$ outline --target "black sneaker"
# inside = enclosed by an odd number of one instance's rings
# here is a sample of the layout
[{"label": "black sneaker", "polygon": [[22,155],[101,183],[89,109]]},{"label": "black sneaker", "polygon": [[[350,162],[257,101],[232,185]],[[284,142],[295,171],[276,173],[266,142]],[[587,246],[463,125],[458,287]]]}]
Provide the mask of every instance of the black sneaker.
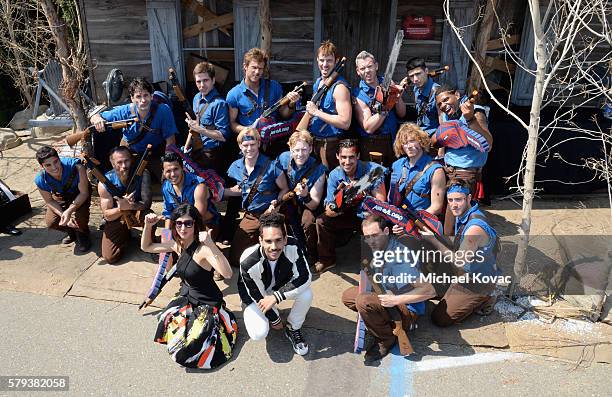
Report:
[{"label": "black sneaker", "polygon": [[88,234],[87,234],[80,232],[76,232],[76,247],[78,251],[83,253],[88,251],[91,247],[91,241]]},{"label": "black sneaker", "polygon": [[71,230],[70,229],[67,233],[67,234],[61,241],[61,243],[65,245],[70,244],[76,240],[75,231]]},{"label": "black sneaker", "polygon": [[288,323],[285,329],[285,334],[287,338],[291,341],[293,349],[298,355],[303,356],[307,354],[309,349],[308,345],[305,341],[300,329],[295,330],[291,329],[290,325]]}]

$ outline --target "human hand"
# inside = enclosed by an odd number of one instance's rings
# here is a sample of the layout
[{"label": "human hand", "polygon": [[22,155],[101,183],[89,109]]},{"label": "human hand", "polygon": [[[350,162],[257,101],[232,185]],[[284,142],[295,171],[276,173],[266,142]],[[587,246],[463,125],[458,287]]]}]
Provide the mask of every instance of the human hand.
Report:
[{"label": "human hand", "polygon": [[193,120],[189,114],[190,113],[185,112],[186,117],[185,121],[188,126],[188,128],[192,130],[196,130],[198,126],[198,120]]},{"label": "human hand", "polygon": [[378,295],[378,297],[383,307],[393,307],[400,304],[401,303],[399,297],[400,296],[384,294],[386,295]]},{"label": "human hand", "polygon": [[307,187],[301,183],[298,183],[295,189],[295,193],[299,196],[301,197],[305,197],[308,195],[309,191]]},{"label": "human hand", "polygon": [[278,324],[274,325],[272,323],[271,327],[272,329],[277,330],[282,330],[284,328],[284,324],[281,320]]},{"label": "human hand", "polygon": [[337,217],[339,214],[340,216],[339,212],[332,210],[331,204],[328,204],[325,208],[325,215],[329,217]]},{"label": "human hand", "polygon": [[257,305],[262,312],[265,313],[273,307],[277,302],[276,303],[276,298],[272,295],[268,295],[258,301]]},{"label": "human hand", "polygon": [[474,105],[470,100],[466,101],[460,105],[460,109],[465,120],[468,122],[472,121],[474,117]]},{"label": "human hand", "polygon": [[165,217],[161,215],[158,215],[154,213],[150,213],[145,216],[145,224],[153,225],[157,223],[160,220],[164,219]]},{"label": "human hand", "polygon": [[308,101],[306,105],[306,110],[312,117],[316,117],[316,113],[318,110],[318,108],[316,104],[311,101]]},{"label": "human hand", "polygon": [[121,212],[122,211],[132,210],[132,205],[127,197],[115,197],[113,198],[117,201],[117,205]]},{"label": "human hand", "polygon": [[93,125],[98,132],[103,132],[106,130],[105,121],[100,115],[101,114],[94,114],[96,115],[92,116],[90,120]]},{"label": "human hand", "polygon": [[201,231],[198,236],[200,243],[204,243],[204,244],[209,246],[215,243],[214,242],[212,239],[210,232],[207,230],[203,231]]},{"label": "human hand", "polygon": [[71,218],[73,213],[73,209],[70,207],[61,213],[59,224],[61,226],[68,226],[68,222],[69,222]]},{"label": "human hand", "polygon": [[394,225],[393,224],[392,229],[393,234],[398,235],[403,234],[405,232],[403,227],[402,227],[398,225]]},{"label": "human hand", "polygon": [[289,100],[291,104],[295,104],[299,99],[300,97],[299,93],[295,92],[289,92],[286,96]]}]

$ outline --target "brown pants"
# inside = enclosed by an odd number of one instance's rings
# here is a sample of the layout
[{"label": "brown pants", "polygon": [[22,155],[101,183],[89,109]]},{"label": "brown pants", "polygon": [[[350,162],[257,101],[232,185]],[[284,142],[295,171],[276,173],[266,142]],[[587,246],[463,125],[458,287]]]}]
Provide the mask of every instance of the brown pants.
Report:
[{"label": "brown pants", "polygon": [[432,322],[439,327],[446,327],[461,321],[469,316],[485,302],[489,299],[489,295],[476,293],[459,284],[453,283],[448,289],[443,297],[433,311],[431,315]]},{"label": "brown pants", "polygon": [[[102,257],[110,264],[117,263],[123,255],[126,248],[130,241],[131,233],[127,226],[119,218],[112,221],[107,221],[104,227],[101,245]],[[139,212],[139,220],[143,223],[145,215],[152,211],[149,210],[145,210]],[[153,235],[155,235],[155,229],[153,229]]]},{"label": "brown pants", "polygon": [[[88,225],[90,213],[90,196],[74,213],[75,218],[78,228],[74,229],[70,227],[59,225],[60,217],[47,206],[45,217],[46,226],[50,229],[57,230],[63,232],[67,232],[75,230],[82,233],[89,235],[89,230]],[[61,210],[65,210],[73,203],[74,198],[70,198],[69,200],[65,200],[60,196],[52,195],[53,199],[60,204]]]},{"label": "brown pants", "polygon": [[[371,292],[365,293],[360,293],[357,286],[349,288],[343,292],[342,297],[343,304],[350,309],[360,314],[369,332],[387,347],[391,347],[396,342],[396,336],[393,334],[394,324],[387,310],[382,305],[377,295]],[[397,307],[400,311],[402,319],[402,326],[405,330],[409,330],[411,324],[415,323],[418,317],[415,313],[407,309],[406,305],[398,305]]]},{"label": "brown pants", "polygon": [[314,138],[313,147],[313,154],[317,160],[318,160],[331,171],[339,165],[338,159],[336,158],[337,150],[339,143],[340,139],[333,137],[331,138]]},{"label": "brown pants", "polygon": [[240,258],[243,252],[249,247],[258,243],[259,231],[259,222],[258,217],[250,213],[245,213],[245,214],[238,227],[234,235],[230,250],[230,256],[229,261],[231,266],[238,267],[240,266]]},{"label": "brown pants", "polygon": [[[370,161],[378,163],[386,167],[390,167],[395,160],[396,159],[393,150],[393,144],[391,140],[391,135],[374,135],[367,137],[363,136],[359,138],[359,144],[361,156],[360,157],[362,161]],[[382,154],[382,159],[375,158],[369,154],[372,152],[378,152]],[[380,163],[381,159],[383,163]]]},{"label": "brown pants", "polygon": [[212,169],[216,172],[221,176],[224,175],[227,170],[224,164],[223,154],[222,156],[223,148],[220,146],[215,148],[206,150],[204,149],[195,153],[191,152],[191,158],[203,169]]},{"label": "brown pants", "polygon": [[347,211],[335,217],[329,217],[323,213],[316,221],[316,227],[318,242],[318,260],[325,265],[336,264],[336,235],[349,232],[360,229],[361,221],[356,215],[355,211]]},{"label": "brown pants", "polygon": [[[445,167],[446,176],[448,181],[458,178],[463,180],[468,183],[474,200],[474,192],[477,182],[481,180],[481,169],[461,169],[453,167]],[[455,218],[451,211],[449,206],[447,204],[444,219],[444,234],[448,236],[454,236]]]}]

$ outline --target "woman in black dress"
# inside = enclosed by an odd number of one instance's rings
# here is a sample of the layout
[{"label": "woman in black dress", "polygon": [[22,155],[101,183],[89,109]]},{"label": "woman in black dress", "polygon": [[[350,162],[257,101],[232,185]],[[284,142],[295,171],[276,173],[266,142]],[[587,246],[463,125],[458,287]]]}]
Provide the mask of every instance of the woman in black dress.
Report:
[{"label": "woman in black dress", "polygon": [[189,204],[182,204],[173,211],[170,224],[173,240],[165,243],[151,243],[152,228],[162,217],[151,213],[146,216],[144,229],[142,234],[141,247],[143,251],[153,253],[176,252],[179,256],[176,266],[176,273],[182,280],[180,295],[169,303],[168,307],[160,314],[155,339],[156,343],[167,344],[168,351],[174,360],[181,365],[186,367],[208,369],[214,368],[224,363],[231,357],[238,330],[234,315],[225,306],[222,293],[212,278],[215,270],[226,279],[232,278],[232,270],[228,262],[201,223],[201,219],[196,208]]}]

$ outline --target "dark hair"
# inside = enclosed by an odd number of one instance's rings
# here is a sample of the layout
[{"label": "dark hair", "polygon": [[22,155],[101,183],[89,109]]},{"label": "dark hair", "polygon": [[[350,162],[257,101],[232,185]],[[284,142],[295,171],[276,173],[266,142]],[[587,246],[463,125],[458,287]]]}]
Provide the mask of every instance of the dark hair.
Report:
[{"label": "dark hair", "polygon": [[376,223],[379,227],[382,232],[387,227],[387,223],[385,219],[380,216],[371,214],[365,218],[362,222],[362,227],[366,225]]},{"label": "dark hair", "polygon": [[359,146],[357,142],[357,140],[349,139],[342,139],[338,144],[338,146],[336,150],[336,154],[340,154],[341,149],[344,149],[355,148],[357,156],[360,152]]},{"label": "dark hair", "polygon": [[437,96],[442,93],[447,92],[449,92],[453,94],[457,92],[458,91],[456,87],[447,83],[445,83],[436,89],[435,94]]},{"label": "dark hair", "polygon": [[422,68],[426,71],[427,67],[424,59],[419,57],[413,57],[408,60],[406,64],[406,68],[407,72],[414,69],[418,68]]},{"label": "dark hair", "polygon": [[55,149],[51,147],[46,145],[47,146],[43,146],[36,151],[36,158],[39,164],[42,165],[44,161],[50,158],[55,157],[59,157],[58,153]]},{"label": "dark hair", "polygon": [[134,94],[137,89],[147,91],[151,94],[152,94],[154,90],[152,84],[145,79],[141,77],[136,77],[129,85],[128,90],[130,97],[134,95]]},{"label": "dark hair", "polygon": [[285,226],[285,218],[283,214],[277,213],[272,213],[261,216],[259,220],[260,224],[259,229],[260,237],[263,232],[263,228],[267,227],[271,227],[280,228],[284,237],[287,233]]},{"label": "dark hair", "polygon": [[113,148],[112,148],[109,153],[109,160],[112,161],[112,158],[115,153],[119,152],[123,152],[131,156],[132,154],[128,147],[124,146],[117,146]]},{"label": "dark hair", "polygon": [[471,192],[471,187],[469,183],[465,180],[460,178],[451,178],[447,183],[447,189],[454,185],[457,185],[470,190]]},{"label": "dark hair", "polygon": [[183,164],[183,162],[181,158],[178,154],[171,152],[166,152],[161,158],[162,165],[164,163],[168,163],[177,162],[181,167]]},{"label": "dark hair", "polygon": [[175,224],[176,220],[186,215],[191,217],[194,221],[194,239],[199,242],[199,232],[204,230],[203,223],[200,214],[196,208],[192,205],[188,203],[181,204],[172,211],[170,218],[170,227],[173,239],[175,241],[180,243],[180,238],[176,230],[176,226]]}]

